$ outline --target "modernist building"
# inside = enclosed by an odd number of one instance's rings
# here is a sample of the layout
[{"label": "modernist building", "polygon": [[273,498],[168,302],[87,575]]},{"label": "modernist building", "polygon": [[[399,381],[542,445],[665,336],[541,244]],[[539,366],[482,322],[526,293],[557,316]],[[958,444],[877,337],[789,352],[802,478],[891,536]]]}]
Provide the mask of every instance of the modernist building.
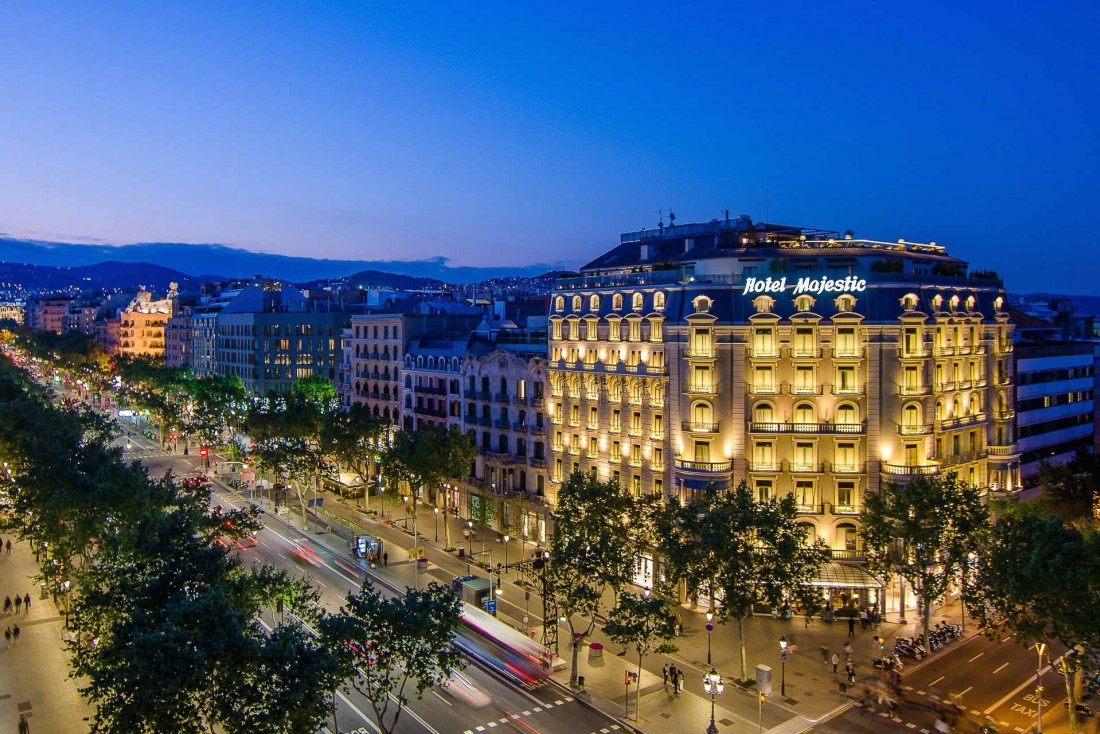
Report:
[{"label": "modernist building", "polygon": [[28,299],[25,305],[26,310],[24,322],[29,329],[43,331],[51,331],[59,334],[64,332],[66,324],[69,306],[74,297],[70,296],[40,296]]},{"label": "modernist building", "polygon": [[168,298],[154,299],[148,291],[140,290],[133,300],[119,315],[118,337],[119,353],[162,358],[165,352],[165,327],[172,314],[172,297],[176,292],[171,292]]},{"label": "modernist building", "polygon": [[[1019,456],[1013,440],[1012,326],[1004,309],[1004,294],[995,275],[973,271],[938,245],[860,240],[830,232],[758,223],[744,217],[623,234],[619,245],[582,268],[580,276],[558,280],[550,316],[551,482],[561,482],[573,471],[594,472],[603,479],[615,478],[635,492],[657,492],[686,499],[705,489],[747,482],[759,498],[793,493],[805,522],[841,562],[861,558],[858,519],[864,493],[923,474],[952,472],[980,487],[1012,491],[1019,488]],[[640,558],[637,581],[648,586],[655,576],[651,561]],[[865,601],[878,601],[872,580],[851,583]]]}]

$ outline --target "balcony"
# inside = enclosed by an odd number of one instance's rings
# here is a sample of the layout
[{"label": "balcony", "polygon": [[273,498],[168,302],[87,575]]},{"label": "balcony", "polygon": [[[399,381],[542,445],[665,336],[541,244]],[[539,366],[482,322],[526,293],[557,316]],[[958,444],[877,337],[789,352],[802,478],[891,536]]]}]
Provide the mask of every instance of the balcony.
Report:
[{"label": "balcony", "polygon": [[790,385],[789,388],[790,394],[795,395],[801,395],[805,396],[820,395],[824,394],[822,386],[808,385],[803,384],[801,385]]},{"label": "balcony", "polygon": [[512,404],[519,406],[525,406],[528,402],[525,396],[516,395],[512,397]]},{"label": "balcony", "polygon": [[684,357],[690,359],[717,359],[717,349],[713,346],[689,346],[684,348]]},{"label": "balcony", "polygon": [[694,472],[703,473],[727,473],[731,471],[732,467],[732,461],[728,460],[716,462],[711,462],[676,459],[675,464],[677,469]]},{"label": "balcony", "polygon": [[938,464],[913,465],[892,464],[882,463],[882,473],[895,476],[902,476],[906,477],[926,475],[937,475],[941,472]]},{"label": "balcony", "polygon": [[903,385],[899,387],[899,395],[906,397],[913,397],[926,396],[932,393],[929,386],[923,385],[919,386],[907,385]]},{"label": "balcony", "polygon": [[929,349],[925,347],[907,348],[903,346],[897,349],[899,359],[909,359],[926,358],[931,356]]},{"label": "balcony", "polygon": [[528,460],[529,465],[534,468],[547,468],[547,460],[545,457],[541,458],[533,457]]},{"label": "balcony", "polygon": [[857,396],[865,394],[865,387],[861,385],[846,385],[842,386],[835,385],[831,386],[832,395],[849,396]]},{"label": "balcony", "polygon": [[445,387],[415,386],[413,389],[415,393],[430,395],[446,396],[447,392]]},{"label": "balcony", "polygon": [[861,347],[834,347],[832,351],[832,357],[835,359],[863,359],[866,355],[866,351]]},{"label": "balcony", "polygon": [[711,383],[699,383],[697,384],[689,384],[684,386],[683,393],[687,395],[717,395],[717,389],[715,384]]},{"label": "balcony", "polygon": [[720,422],[682,421],[682,429],[684,432],[699,433],[717,433],[720,429]]},{"label": "balcony", "polygon": [[991,445],[986,447],[986,450],[989,456],[1003,456],[1007,457],[1011,456],[1015,456],[1019,454],[1019,449],[1015,446],[1003,446]]},{"label": "balcony", "polygon": [[865,552],[862,550],[846,549],[829,549],[829,555],[833,560],[848,561],[861,561],[865,560]]},{"label": "balcony", "polygon": [[960,416],[952,418],[940,420],[937,427],[940,430],[949,430],[985,422],[986,418],[985,413],[979,413],[967,416]]},{"label": "balcony", "polygon": [[791,347],[789,351],[790,358],[795,359],[821,359],[823,352],[821,348],[807,347],[799,347]]},{"label": "balcony", "polygon": [[861,508],[857,505],[848,503],[848,504],[833,503],[830,507],[831,512],[835,515],[856,516],[861,515]]},{"label": "balcony", "polygon": [[753,359],[778,359],[780,356],[779,351],[776,347],[756,348],[749,347],[748,351],[748,356]]},{"label": "balcony", "polygon": [[663,366],[646,365],[644,369],[645,373],[649,375],[656,375],[661,376],[667,374],[667,367]]},{"label": "balcony", "polygon": [[769,462],[750,462],[747,470],[751,473],[779,473],[782,469],[782,462],[771,461]]},{"label": "balcony", "polygon": [[507,403],[511,400],[510,396],[506,393],[496,393],[493,398],[495,402]]},{"label": "balcony", "polygon": [[771,422],[763,423],[754,421],[749,423],[749,432],[756,433],[800,433],[823,434],[848,434],[852,435],[866,433],[866,423],[850,423],[844,424],[828,422],[804,423],[780,422]]},{"label": "balcony", "polygon": [[955,347],[951,345],[936,345],[933,349],[933,354],[938,357],[949,356],[953,356],[957,353]]},{"label": "balcony", "polygon": [[511,427],[511,423],[507,420],[497,420],[493,422],[493,427],[500,430],[509,430]]},{"label": "balcony", "polygon": [[844,463],[826,462],[825,471],[831,472],[835,474],[848,475],[854,475],[863,474],[866,469],[864,463]]},{"label": "balcony", "polygon": [[748,391],[750,395],[780,395],[780,385],[773,383],[765,383],[763,384],[749,384]]},{"label": "balcony", "polygon": [[804,515],[823,515],[825,511],[824,505],[823,503],[809,504],[796,503],[796,513]]},{"label": "balcony", "polygon": [[898,429],[900,435],[909,436],[927,435],[931,433],[933,428],[932,424],[899,424]]},{"label": "balcony", "polygon": [[1016,412],[1013,410],[998,410],[994,412],[994,419],[1000,421],[1013,420],[1016,416]]}]

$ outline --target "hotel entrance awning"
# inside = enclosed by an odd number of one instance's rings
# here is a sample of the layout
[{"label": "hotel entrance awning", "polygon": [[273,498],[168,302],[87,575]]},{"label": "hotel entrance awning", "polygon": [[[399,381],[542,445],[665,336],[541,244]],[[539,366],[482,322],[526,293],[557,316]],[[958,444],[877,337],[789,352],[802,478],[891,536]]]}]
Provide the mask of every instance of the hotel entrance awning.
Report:
[{"label": "hotel entrance awning", "polygon": [[830,588],[881,588],[884,584],[860,567],[829,560],[822,568],[817,578],[810,583],[811,586]]}]

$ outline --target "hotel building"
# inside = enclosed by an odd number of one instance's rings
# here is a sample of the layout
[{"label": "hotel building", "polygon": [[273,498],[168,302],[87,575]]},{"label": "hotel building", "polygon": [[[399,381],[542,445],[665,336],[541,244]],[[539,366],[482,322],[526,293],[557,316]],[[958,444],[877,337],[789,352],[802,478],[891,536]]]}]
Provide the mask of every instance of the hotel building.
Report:
[{"label": "hotel building", "polygon": [[[1011,323],[1004,309],[1005,294],[995,273],[974,272],[939,245],[863,240],[831,232],[758,223],[742,217],[622,234],[618,246],[581,268],[581,276],[559,279],[551,304],[549,346],[550,480],[558,484],[574,471],[593,472],[603,479],[615,478],[634,492],[656,492],[686,500],[709,487],[728,487],[745,480],[759,498],[793,493],[805,523],[832,549],[834,560],[822,585],[846,589],[865,603],[878,601],[877,584],[849,564],[863,559],[857,524],[864,494],[918,475],[951,472],[980,487],[1009,492],[1019,489],[1019,457],[1014,442]],[[651,559],[640,558],[636,581],[648,587],[655,573]]]}]

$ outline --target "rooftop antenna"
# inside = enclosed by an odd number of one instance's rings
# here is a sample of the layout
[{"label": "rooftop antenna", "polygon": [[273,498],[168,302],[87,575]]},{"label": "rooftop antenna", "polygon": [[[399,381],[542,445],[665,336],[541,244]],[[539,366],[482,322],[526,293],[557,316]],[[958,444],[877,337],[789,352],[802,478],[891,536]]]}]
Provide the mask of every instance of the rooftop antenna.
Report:
[{"label": "rooftop antenna", "polygon": [[670,206],[669,211],[669,225],[670,227],[674,226],[674,221],[675,223],[676,216]]},{"label": "rooftop antenna", "polygon": [[665,209],[659,209],[654,212],[659,214],[659,224],[658,222],[659,229],[663,230],[664,226],[664,220],[663,220]]},{"label": "rooftop antenna", "polygon": [[727,208],[723,208],[719,210],[724,216],[725,221],[728,222],[729,220],[729,209]]}]

